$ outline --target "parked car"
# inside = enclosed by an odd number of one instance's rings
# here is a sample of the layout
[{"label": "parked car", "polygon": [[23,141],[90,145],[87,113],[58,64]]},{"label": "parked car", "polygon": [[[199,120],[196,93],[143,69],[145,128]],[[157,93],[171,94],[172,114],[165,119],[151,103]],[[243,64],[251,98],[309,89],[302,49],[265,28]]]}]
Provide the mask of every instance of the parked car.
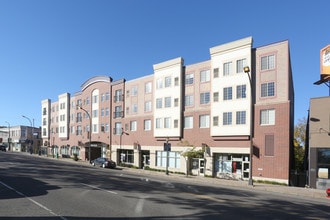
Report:
[{"label": "parked car", "polygon": [[0,145],[0,151],[2,151],[6,152],[6,146],[4,145]]},{"label": "parked car", "polygon": [[106,158],[100,157],[99,158],[92,160],[91,163],[93,166],[99,166],[105,168],[114,168],[116,167],[116,163],[113,161]]}]

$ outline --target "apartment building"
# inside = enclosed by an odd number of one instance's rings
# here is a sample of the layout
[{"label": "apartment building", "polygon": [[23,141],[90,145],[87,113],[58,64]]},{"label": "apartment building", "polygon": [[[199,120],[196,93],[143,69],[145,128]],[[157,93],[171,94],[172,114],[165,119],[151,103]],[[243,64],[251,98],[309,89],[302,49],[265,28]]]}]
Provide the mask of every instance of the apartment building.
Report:
[{"label": "apartment building", "polygon": [[[108,76],[96,76],[83,83],[80,91],[71,96],[69,93],[59,94],[58,101],[42,100],[42,137],[51,154],[68,155],[77,154],[80,159],[87,160],[101,156],[110,158],[118,163],[124,163],[141,168],[147,166],[153,169],[167,169],[171,172],[191,173],[223,178],[248,179],[251,171],[254,179],[272,180],[289,184],[289,180],[292,152],[293,117],[294,95],[288,41],[283,41],[256,48],[252,46],[252,36],[210,48],[210,59],[185,66],[182,56],[153,65],[153,73],[142,77],[127,81],[123,79],[114,80]],[[185,151],[204,149],[204,158],[194,160],[198,163],[189,165],[183,155]],[[250,77],[244,70],[244,66],[250,66]],[[164,147],[170,145],[170,151]],[[250,169],[251,155],[253,163]],[[253,153],[251,144],[252,137]]]}]

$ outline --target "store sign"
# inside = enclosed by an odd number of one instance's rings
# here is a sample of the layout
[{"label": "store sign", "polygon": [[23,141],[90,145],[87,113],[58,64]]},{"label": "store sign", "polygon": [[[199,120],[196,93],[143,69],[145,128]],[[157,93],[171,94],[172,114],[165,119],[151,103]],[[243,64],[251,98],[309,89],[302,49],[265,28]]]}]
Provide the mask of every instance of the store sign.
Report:
[{"label": "store sign", "polygon": [[327,46],[322,49],[321,50],[320,58],[321,66],[321,75],[330,75],[330,45]]}]

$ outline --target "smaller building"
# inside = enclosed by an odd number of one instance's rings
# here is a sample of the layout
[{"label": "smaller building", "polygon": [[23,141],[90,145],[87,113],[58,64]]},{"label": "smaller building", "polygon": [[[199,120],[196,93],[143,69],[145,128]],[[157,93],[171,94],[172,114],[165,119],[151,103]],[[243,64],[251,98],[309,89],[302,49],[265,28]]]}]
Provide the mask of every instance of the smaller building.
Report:
[{"label": "smaller building", "polygon": [[4,126],[0,127],[0,140],[1,140],[0,144],[2,144],[6,146],[7,151],[20,152],[39,153],[43,153],[42,149],[41,148],[42,142],[40,136],[40,128],[19,125],[17,126]]},{"label": "smaller building", "polygon": [[321,97],[317,98],[310,98],[310,109],[309,130],[309,168],[308,166],[309,174],[309,186],[313,188],[321,189],[325,189],[330,188],[330,97]]}]

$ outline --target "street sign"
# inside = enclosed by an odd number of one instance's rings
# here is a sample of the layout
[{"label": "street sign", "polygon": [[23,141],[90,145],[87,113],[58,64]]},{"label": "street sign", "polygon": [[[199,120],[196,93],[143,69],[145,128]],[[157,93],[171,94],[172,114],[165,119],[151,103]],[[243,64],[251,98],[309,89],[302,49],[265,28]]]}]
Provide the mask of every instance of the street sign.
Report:
[{"label": "street sign", "polygon": [[169,143],[164,143],[164,151],[171,151],[171,144]]}]

